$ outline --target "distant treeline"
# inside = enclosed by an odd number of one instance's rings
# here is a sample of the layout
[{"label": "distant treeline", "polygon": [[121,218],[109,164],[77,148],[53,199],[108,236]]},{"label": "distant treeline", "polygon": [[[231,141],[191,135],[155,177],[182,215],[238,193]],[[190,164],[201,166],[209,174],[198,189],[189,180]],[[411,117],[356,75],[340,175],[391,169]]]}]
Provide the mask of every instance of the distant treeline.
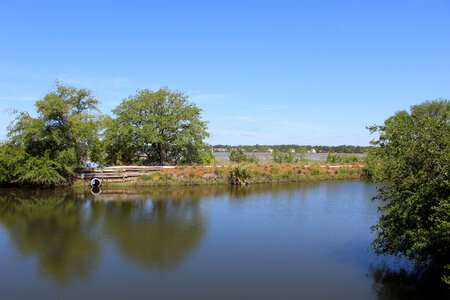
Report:
[{"label": "distant treeline", "polygon": [[213,145],[213,150],[217,152],[229,152],[233,149],[242,149],[246,152],[268,152],[270,148],[274,151],[288,152],[293,148],[297,153],[301,153],[311,151],[314,149],[317,153],[366,153],[370,146],[364,146],[342,145],[337,146],[303,145],[296,145],[292,144],[288,145],[242,145],[237,146],[223,145]]}]

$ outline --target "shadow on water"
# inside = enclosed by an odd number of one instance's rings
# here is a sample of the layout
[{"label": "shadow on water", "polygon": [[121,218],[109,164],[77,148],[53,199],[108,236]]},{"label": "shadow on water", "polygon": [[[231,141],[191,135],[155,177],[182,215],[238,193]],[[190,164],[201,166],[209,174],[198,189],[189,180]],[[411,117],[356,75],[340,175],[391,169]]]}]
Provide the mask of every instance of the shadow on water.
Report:
[{"label": "shadow on water", "polygon": [[420,267],[415,267],[410,270],[406,268],[401,268],[395,269],[386,265],[376,266],[370,265],[369,270],[369,275],[373,282],[372,287],[376,294],[378,299],[450,299],[450,292],[448,288],[441,280],[438,272],[432,271],[434,270],[422,271]]}]

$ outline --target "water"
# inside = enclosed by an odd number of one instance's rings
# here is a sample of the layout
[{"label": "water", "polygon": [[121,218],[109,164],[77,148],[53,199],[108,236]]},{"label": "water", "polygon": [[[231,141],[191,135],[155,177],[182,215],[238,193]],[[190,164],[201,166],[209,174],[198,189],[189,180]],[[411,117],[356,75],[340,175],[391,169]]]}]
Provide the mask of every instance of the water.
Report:
[{"label": "water", "polygon": [[[328,154],[329,153],[319,153],[315,154],[307,154],[299,155],[299,157],[303,157],[309,160],[314,161],[326,161]],[[272,160],[272,154],[270,153],[263,153],[259,152],[255,153],[250,152],[245,154],[249,155],[253,155],[257,157],[261,162],[268,161]],[[221,162],[229,162],[229,158],[230,152],[212,152],[215,157],[216,161]],[[362,158],[366,156],[366,154],[350,154],[361,158]],[[340,154],[343,155],[347,155],[345,154]]]},{"label": "water", "polygon": [[[366,182],[329,182],[323,183],[272,185],[258,185],[240,188],[225,186],[186,188],[175,187],[135,191],[112,191],[101,194],[12,190],[2,190],[0,201],[0,299],[7,299],[267,299],[398,299],[421,298],[421,293],[410,284],[406,285],[395,277],[395,270],[405,266],[404,262],[376,256],[367,250],[373,237],[369,230],[378,218],[377,207],[380,203],[369,200],[376,192],[374,185]],[[386,279],[381,274],[390,269],[394,270],[394,275]]]}]

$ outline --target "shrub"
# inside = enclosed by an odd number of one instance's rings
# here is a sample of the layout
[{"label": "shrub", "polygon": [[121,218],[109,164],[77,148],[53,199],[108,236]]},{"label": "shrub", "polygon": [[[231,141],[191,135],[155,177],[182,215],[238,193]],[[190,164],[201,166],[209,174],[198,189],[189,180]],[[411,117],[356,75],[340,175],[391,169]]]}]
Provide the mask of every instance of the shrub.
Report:
[{"label": "shrub", "polygon": [[273,173],[271,174],[278,175],[280,173],[280,169],[276,167],[273,167],[271,172]]},{"label": "shrub", "polygon": [[316,176],[320,174],[320,172],[321,174],[320,169],[316,168],[312,168],[311,170],[310,168],[310,173],[311,175]]},{"label": "shrub", "polygon": [[338,172],[340,172],[338,173],[342,175],[349,174],[349,171],[348,170],[344,168],[340,168]]},{"label": "shrub", "polygon": [[229,171],[229,175],[228,177],[231,184],[236,185],[246,185],[252,182],[250,181],[253,177],[252,171],[246,168],[240,167],[234,167]]},{"label": "shrub", "polygon": [[272,154],[272,160],[276,163],[280,164],[285,163],[296,163],[298,162],[298,158],[296,157],[295,153],[291,152],[287,152],[275,151]]},{"label": "shrub", "polygon": [[361,162],[361,158],[355,155],[341,155],[337,154],[329,153],[326,160],[327,163],[356,163]]},{"label": "shrub", "polygon": [[242,163],[242,162],[257,163],[259,162],[259,159],[254,155],[246,155],[242,149],[232,149],[230,154],[229,158],[231,162]]}]

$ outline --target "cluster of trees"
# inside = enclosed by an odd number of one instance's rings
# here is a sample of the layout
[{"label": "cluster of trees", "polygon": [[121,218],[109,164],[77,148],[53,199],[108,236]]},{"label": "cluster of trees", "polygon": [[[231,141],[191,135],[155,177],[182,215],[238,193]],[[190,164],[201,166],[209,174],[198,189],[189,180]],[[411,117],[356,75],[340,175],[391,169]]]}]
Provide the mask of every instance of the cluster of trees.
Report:
[{"label": "cluster of trees", "polygon": [[366,153],[370,147],[348,145],[330,146],[322,146],[318,145],[314,146],[310,145],[293,145],[295,144],[287,145],[243,145],[237,146],[223,145],[217,144],[219,145],[212,145],[213,149],[220,149],[229,152],[233,149],[241,149],[247,152],[266,152],[270,149],[281,152],[287,152],[293,149],[298,153],[305,153],[310,150],[315,149],[317,153],[331,153],[329,152],[338,153]]},{"label": "cluster of trees", "polygon": [[47,185],[65,184],[73,182],[75,169],[92,163],[103,164],[128,164],[135,163],[164,165],[169,164],[201,164],[210,163],[214,160],[210,148],[203,143],[204,138],[208,137],[207,123],[201,120],[201,110],[193,104],[183,92],[173,91],[164,87],[155,92],[147,89],[138,91],[137,94],[126,99],[113,111],[113,117],[101,114],[98,108],[99,101],[94,97],[92,91],[62,85],[57,82],[56,89],[35,103],[37,114],[35,118],[28,113],[15,111],[16,117],[13,123],[9,126],[8,139],[0,145],[0,184],[24,184]]},{"label": "cluster of trees", "polygon": [[388,202],[382,209],[383,213],[377,224],[373,229],[377,234],[373,247],[378,254],[400,255],[408,258],[429,270],[438,270],[444,281],[450,284],[450,141],[450,103],[447,99],[426,102],[411,107],[410,112],[401,111],[386,120],[383,125],[369,127],[372,133],[379,133],[379,138],[372,143],[377,147],[372,148],[368,156],[368,161],[373,175],[373,179],[380,183],[377,198]]}]

